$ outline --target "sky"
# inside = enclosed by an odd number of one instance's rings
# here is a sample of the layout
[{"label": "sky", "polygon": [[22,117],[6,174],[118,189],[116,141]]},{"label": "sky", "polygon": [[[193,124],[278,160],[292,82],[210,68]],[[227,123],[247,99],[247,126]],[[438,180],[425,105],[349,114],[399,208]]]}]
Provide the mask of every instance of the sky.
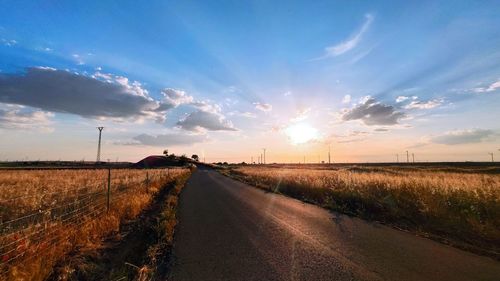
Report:
[{"label": "sky", "polygon": [[0,161],[29,160],[96,160],[98,126],[104,126],[101,159],[112,161],[137,161],[148,155],[161,154],[165,148],[174,154],[198,155],[206,161],[256,162],[266,147],[266,162],[309,162],[328,161],[328,150],[333,162],[377,162],[406,161],[406,151],[418,161],[491,161],[490,153],[500,160],[500,18],[498,14],[499,1],[146,1],[0,1]]}]

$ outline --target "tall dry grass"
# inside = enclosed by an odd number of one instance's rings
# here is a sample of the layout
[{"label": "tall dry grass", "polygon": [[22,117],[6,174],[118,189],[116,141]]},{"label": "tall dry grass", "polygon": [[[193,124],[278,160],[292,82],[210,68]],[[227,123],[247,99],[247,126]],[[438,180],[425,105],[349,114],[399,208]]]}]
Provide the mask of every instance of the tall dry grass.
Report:
[{"label": "tall dry grass", "polygon": [[430,234],[436,238],[445,239],[466,248],[499,257],[500,249],[500,174],[465,173],[455,172],[449,170],[436,172],[429,170],[386,168],[365,168],[353,167],[334,170],[266,168],[246,166],[229,171],[232,175],[248,183],[278,192],[334,210],[368,219],[377,220],[408,229]]},{"label": "tall dry grass", "polygon": [[136,217],[151,201],[162,187],[189,173],[189,169],[151,170],[111,170],[111,185],[110,208],[107,212],[107,170],[72,170],[0,171],[0,280],[42,280],[51,273],[53,267],[69,253],[82,250],[97,249],[101,247],[102,238],[118,230],[121,224]]}]

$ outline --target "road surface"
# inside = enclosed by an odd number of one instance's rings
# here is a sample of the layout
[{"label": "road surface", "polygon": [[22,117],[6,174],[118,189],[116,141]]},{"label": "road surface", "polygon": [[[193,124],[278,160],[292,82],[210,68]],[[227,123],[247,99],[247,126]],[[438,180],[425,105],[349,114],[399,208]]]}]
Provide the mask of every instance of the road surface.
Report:
[{"label": "road surface", "polygon": [[212,170],[200,168],[193,175],[181,195],[179,209],[179,223],[174,241],[173,262],[169,280],[450,280],[500,280],[500,262],[453,248],[436,242],[378,224],[330,212],[321,208],[280,195],[269,193],[223,176]]}]

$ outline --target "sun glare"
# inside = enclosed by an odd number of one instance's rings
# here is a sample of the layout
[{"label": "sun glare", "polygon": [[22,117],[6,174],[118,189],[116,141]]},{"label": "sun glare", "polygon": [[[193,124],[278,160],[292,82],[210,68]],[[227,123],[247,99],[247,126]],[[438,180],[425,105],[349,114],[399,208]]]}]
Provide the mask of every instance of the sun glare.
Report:
[{"label": "sun glare", "polygon": [[312,140],[317,139],[318,135],[318,133],[317,129],[313,127],[306,123],[296,123],[298,124],[293,124],[286,128],[285,131],[286,134],[289,138],[292,144],[296,145],[306,143]]}]

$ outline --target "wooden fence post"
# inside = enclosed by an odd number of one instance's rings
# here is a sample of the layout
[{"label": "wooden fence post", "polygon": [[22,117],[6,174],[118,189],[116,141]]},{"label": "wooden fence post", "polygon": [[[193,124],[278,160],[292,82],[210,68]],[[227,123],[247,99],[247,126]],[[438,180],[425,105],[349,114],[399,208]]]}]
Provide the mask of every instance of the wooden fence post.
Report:
[{"label": "wooden fence post", "polygon": [[112,168],[108,167],[108,180],[107,197],[107,212],[109,212],[110,206],[110,194],[111,178],[111,169]]}]

